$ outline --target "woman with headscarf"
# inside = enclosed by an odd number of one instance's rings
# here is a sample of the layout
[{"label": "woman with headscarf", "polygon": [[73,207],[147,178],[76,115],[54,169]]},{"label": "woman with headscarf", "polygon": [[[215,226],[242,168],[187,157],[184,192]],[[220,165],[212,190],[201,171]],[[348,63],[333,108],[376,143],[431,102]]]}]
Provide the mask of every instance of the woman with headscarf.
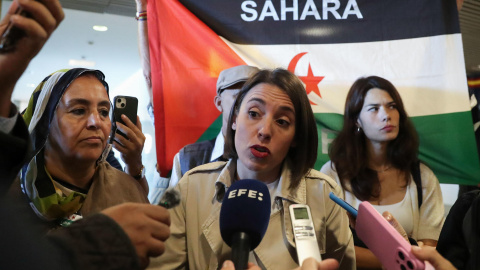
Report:
[{"label": "woman with headscarf", "polygon": [[110,166],[105,159],[111,147],[108,142],[111,125],[109,114],[111,106],[108,94],[108,86],[101,71],[77,68],[68,70],[60,70],[45,78],[32,95],[24,115],[32,139],[33,151],[21,173],[21,185],[34,212],[43,219],[49,221],[49,227],[66,226],[80,218],[124,202],[148,202],[145,191],[137,180],[125,173]]}]

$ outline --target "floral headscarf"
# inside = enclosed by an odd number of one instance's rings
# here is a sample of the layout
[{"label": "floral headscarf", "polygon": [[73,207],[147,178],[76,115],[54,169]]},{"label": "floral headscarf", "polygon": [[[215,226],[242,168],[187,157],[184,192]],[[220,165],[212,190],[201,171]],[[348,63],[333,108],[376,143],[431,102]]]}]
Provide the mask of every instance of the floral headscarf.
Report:
[{"label": "floral headscarf", "polygon": [[104,81],[105,76],[101,71],[82,68],[74,68],[57,71],[46,77],[37,87],[30,98],[28,106],[23,116],[31,135],[33,151],[28,163],[22,168],[21,179],[22,189],[29,199],[31,205],[37,215],[47,220],[51,220],[68,217],[80,209],[85,198],[84,194],[76,192],[72,192],[69,196],[65,196],[57,190],[52,181],[51,177],[45,169],[44,156],[44,149],[50,130],[50,125],[55,114],[58,104],[66,90],[74,80],[83,74],[87,73],[92,74],[104,85],[108,96],[108,84]]}]

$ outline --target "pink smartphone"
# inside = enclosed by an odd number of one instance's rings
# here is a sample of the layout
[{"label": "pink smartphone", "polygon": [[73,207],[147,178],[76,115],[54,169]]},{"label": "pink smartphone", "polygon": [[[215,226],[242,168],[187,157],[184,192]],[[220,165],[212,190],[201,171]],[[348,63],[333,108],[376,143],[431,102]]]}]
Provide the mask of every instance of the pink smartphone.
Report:
[{"label": "pink smartphone", "polygon": [[364,201],[359,206],[358,211],[341,199],[330,192],[330,198],[354,216],[356,215],[356,222],[355,229],[359,237],[381,262],[385,269],[390,270],[434,270],[433,266],[427,262],[424,262],[416,258],[411,252],[411,246],[377,210],[368,202]]},{"label": "pink smartphone", "polygon": [[435,269],[428,262],[424,262],[416,258],[411,252],[411,246],[377,210],[368,202],[364,201],[359,205],[355,228],[358,236],[375,255],[386,269],[412,270]]}]

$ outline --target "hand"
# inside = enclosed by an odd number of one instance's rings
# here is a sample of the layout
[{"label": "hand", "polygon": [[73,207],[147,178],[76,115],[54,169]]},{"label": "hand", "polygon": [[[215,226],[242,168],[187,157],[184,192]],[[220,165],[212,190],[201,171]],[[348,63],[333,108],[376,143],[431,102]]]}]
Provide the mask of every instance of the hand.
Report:
[{"label": "hand", "polygon": [[[63,19],[64,15],[62,8],[58,0],[41,0],[37,1],[29,0],[16,0],[11,5],[6,15],[0,22],[0,33],[3,33],[10,21],[15,26],[25,31],[26,36],[22,38],[18,41],[14,50],[6,53],[0,54],[0,115],[8,114],[10,107],[10,101],[13,90],[16,83],[27,67],[33,57],[38,53],[52,33]],[[23,9],[31,14],[31,19],[14,14],[18,6],[22,7]]]},{"label": "hand", "polygon": [[406,232],[399,222],[394,218],[392,214],[387,211],[384,211],[382,215],[400,234],[408,243],[410,243]]},{"label": "hand", "polygon": [[125,115],[121,115],[122,119],[126,125],[124,125],[118,122],[116,123],[117,129],[121,131],[126,134],[127,138],[117,134],[115,136],[113,143],[114,148],[120,152],[122,159],[126,165],[125,172],[133,176],[138,175],[142,168],[142,153],[144,145],[146,138],[142,132],[142,126],[138,116],[137,117],[137,125],[133,124]]},{"label": "hand", "polygon": [[339,262],[334,259],[330,259],[322,260],[322,262],[317,261],[313,258],[307,258],[307,259],[303,261],[302,266],[295,269],[296,270],[335,270],[339,268]]},{"label": "hand", "polygon": [[[221,270],[235,270],[234,263],[232,261],[228,260],[226,260],[223,264]],[[254,264],[250,262],[249,261],[247,270],[261,270],[261,268]]]},{"label": "hand", "polygon": [[455,270],[456,268],[447,260],[438,253],[434,247],[426,246],[422,247],[412,246],[412,253],[419,259],[424,261],[428,261],[436,270]]},{"label": "hand", "polygon": [[108,208],[101,212],[116,221],[129,237],[136,250],[142,268],[146,268],[149,263],[149,257],[156,257],[164,253],[165,249],[164,241],[170,236],[170,216],[168,211],[164,207],[149,204],[131,203],[126,203]]}]

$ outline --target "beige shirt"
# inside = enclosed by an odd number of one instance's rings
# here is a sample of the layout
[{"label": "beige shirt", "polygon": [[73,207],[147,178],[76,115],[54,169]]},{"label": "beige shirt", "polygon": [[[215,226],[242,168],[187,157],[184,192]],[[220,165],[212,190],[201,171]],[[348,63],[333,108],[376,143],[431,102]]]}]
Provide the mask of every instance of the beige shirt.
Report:
[{"label": "beige shirt", "polygon": [[[235,163],[231,161],[210,163],[195,168],[185,174],[176,187],[181,192],[182,200],[180,205],[170,210],[171,218],[171,235],[165,244],[165,253],[159,257],[151,260],[150,269],[219,269],[224,261],[231,258],[231,249],[222,240],[219,227],[219,215],[223,196],[233,181],[236,169]],[[302,179],[298,188],[294,191],[288,191],[290,171],[284,164],[278,187],[274,194],[274,199],[281,211],[272,212],[266,233],[258,247],[253,250],[258,263],[266,269],[293,269],[297,267],[295,247],[288,206],[295,203],[306,204],[310,206],[318,242],[323,259],[334,258],[340,262],[340,269],[355,269],[353,241],[351,233],[348,226],[349,222],[345,211],[328,198],[328,194],[332,191],[339,196],[342,190],[331,178],[317,171],[313,170]]]},{"label": "beige shirt", "polygon": [[[425,165],[420,162],[420,174],[422,186],[423,200],[421,208],[419,210],[418,203],[417,187],[412,177],[411,177],[408,189],[411,205],[410,205],[413,216],[413,229],[409,237],[418,240],[427,239],[438,240],[444,221],[444,207],[441,189],[438,180],[432,171]],[[328,161],[321,169],[321,171],[337,181],[340,187],[340,180],[334,166],[331,166],[331,161]],[[342,190],[342,197],[350,204],[357,209],[359,202],[353,193],[349,192],[351,189],[348,185],[347,190]]]}]

